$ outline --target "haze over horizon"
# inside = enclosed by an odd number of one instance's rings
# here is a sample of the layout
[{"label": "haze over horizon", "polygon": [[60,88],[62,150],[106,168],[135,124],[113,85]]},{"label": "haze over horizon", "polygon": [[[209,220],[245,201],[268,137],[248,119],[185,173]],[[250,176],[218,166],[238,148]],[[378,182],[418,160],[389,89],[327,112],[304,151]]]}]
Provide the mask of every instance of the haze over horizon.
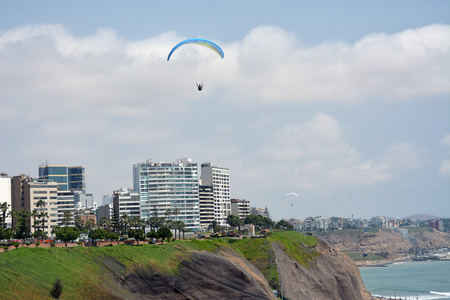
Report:
[{"label": "haze over horizon", "polygon": [[[188,157],[199,164],[207,161],[230,169],[231,197],[250,200],[252,206],[268,207],[273,219],[303,218],[316,215],[370,218],[379,215],[400,218],[420,213],[450,218],[450,30],[448,1],[342,1],[263,1],[235,1],[170,1],[151,3],[145,1],[87,2],[30,1],[4,2],[0,14],[0,139],[0,171],[13,176],[23,174],[37,177],[39,165],[47,163],[86,167],[87,192],[94,194],[95,201],[101,202],[102,196],[122,187],[132,187],[132,164],[148,160],[167,161]],[[223,60],[207,48],[187,46],[173,54],[168,63],[167,56],[172,47],[185,38],[209,38],[222,47],[225,54]],[[298,193],[297,200],[283,196],[290,192]],[[203,92],[196,89],[195,82],[204,82]]]}]

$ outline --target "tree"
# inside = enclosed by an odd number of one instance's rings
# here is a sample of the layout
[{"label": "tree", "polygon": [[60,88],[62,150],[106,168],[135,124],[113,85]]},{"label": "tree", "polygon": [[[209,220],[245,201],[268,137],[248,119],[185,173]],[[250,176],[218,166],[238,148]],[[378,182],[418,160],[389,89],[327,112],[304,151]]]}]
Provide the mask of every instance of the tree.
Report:
[{"label": "tree", "polygon": [[31,236],[31,232],[29,227],[29,223],[31,215],[31,212],[30,212],[23,209],[19,211],[13,211],[13,217],[16,221],[16,228],[15,238],[19,239],[23,239],[23,241]]},{"label": "tree", "polygon": [[50,294],[53,298],[58,299],[62,293],[63,286],[60,279],[56,279],[54,283],[53,284],[52,288],[50,292]]},{"label": "tree", "polygon": [[1,228],[6,229],[6,220],[7,212],[9,205],[7,202],[2,202],[4,203],[0,203],[0,210],[1,214],[0,225]]},{"label": "tree", "polygon": [[128,230],[129,217],[126,213],[124,214],[120,217],[121,221],[121,222],[124,226],[124,231],[123,229],[124,234],[126,234]]},{"label": "tree", "polygon": [[175,214],[176,221],[178,221],[177,218],[178,213],[179,215],[179,209],[177,208],[175,208],[172,213],[173,213],[174,216]]},{"label": "tree", "polygon": [[5,229],[1,227],[0,228],[0,240],[8,240],[14,235],[11,228],[7,228]]},{"label": "tree", "polygon": [[113,232],[109,232],[108,234],[107,232],[106,239],[113,240],[118,240],[120,237],[117,233]]},{"label": "tree", "polygon": [[80,231],[84,230],[85,223],[83,219],[82,220],[81,216],[77,215],[74,220],[75,227],[79,229]]},{"label": "tree", "polygon": [[170,240],[170,239],[173,235],[171,231],[168,227],[160,227],[157,232],[158,236],[161,240],[162,244],[164,240],[165,239]]},{"label": "tree", "polygon": [[103,216],[100,221],[98,225],[103,229],[107,231],[110,231],[111,229],[111,220],[104,216]]},{"label": "tree", "polygon": [[40,212],[42,213],[40,214],[41,220],[41,227],[43,232],[45,232],[44,227],[45,229],[45,217],[49,217],[48,216],[47,212],[44,212],[44,209],[46,205],[46,202],[43,200],[41,199],[37,201],[36,206],[37,207],[38,207]]},{"label": "tree", "polygon": [[94,229],[89,232],[89,238],[93,240],[98,240],[107,238],[106,237],[108,232],[105,230],[101,228],[96,228],[98,229]]},{"label": "tree", "polygon": [[139,241],[141,241],[145,240],[145,231],[142,229],[129,229],[128,232],[128,236],[131,238],[133,238],[137,241],[137,245],[139,245]]},{"label": "tree", "polygon": [[89,233],[96,225],[95,220],[91,218],[88,218],[85,223],[85,228]]},{"label": "tree", "polygon": [[45,229],[45,220],[46,216],[48,218],[49,216],[47,212],[45,211],[41,211],[39,214],[39,216],[41,219],[40,223],[41,227],[41,229],[39,231],[39,237],[42,238],[46,238],[47,236],[47,235],[44,229]]},{"label": "tree", "polygon": [[63,219],[62,224],[66,226],[66,227],[69,226],[71,219],[71,213],[70,211],[66,211],[65,213],[64,211],[64,215]]},{"label": "tree", "polygon": [[172,213],[171,209],[167,209],[165,212],[166,218],[169,218]]},{"label": "tree", "polygon": [[240,218],[238,216],[232,215],[228,215],[227,218],[227,223],[232,227],[238,227],[239,233],[240,231],[240,226],[243,225],[244,221]]},{"label": "tree", "polygon": [[185,235],[184,234],[186,231],[186,226],[184,222],[180,222],[179,225],[179,229],[178,227],[179,231],[181,231],[183,234],[183,240],[185,239]]},{"label": "tree", "polygon": [[285,220],[284,219],[280,220],[276,225],[276,228],[279,229],[294,230],[293,225],[288,222]]},{"label": "tree", "polygon": [[62,241],[64,242],[66,247],[67,247],[67,243],[70,241],[75,240],[79,237],[80,233],[79,229],[75,227],[67,227],[69,226],[63,227],[55,226],[53,230],[57,239]]},{"label": "tree", "polygon": [[213,234],[215,232],[217,225],[217,221],[215,220],[213,220],[209,226],[208,228],[212,230]]}]

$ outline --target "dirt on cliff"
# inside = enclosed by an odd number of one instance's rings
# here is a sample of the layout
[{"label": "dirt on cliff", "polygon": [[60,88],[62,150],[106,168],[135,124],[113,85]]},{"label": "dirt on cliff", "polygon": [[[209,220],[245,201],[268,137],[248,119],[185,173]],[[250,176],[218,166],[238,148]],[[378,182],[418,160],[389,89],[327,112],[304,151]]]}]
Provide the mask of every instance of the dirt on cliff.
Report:
[{"label": "dirt on cliff", "polygon": [[335,250],[335,249],[322,241],[315,247],[321,254],[314,263],[307,267],[290,258],[276,242],[271,245],[275,253],[281,288],[282,295],[290,299],[297,299],[320,300],[324,299],[345,300],[365,300],[374,299],[366,289],[360,276],[359,269],[348,256]]}]

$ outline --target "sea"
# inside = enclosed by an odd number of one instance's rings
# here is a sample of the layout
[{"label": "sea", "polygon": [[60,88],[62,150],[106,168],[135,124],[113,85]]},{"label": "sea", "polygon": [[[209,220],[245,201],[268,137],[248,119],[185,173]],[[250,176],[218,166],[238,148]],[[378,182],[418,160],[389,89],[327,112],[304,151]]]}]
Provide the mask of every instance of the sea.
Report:
[{"label": "sea", "polygon": [[450,300],[450,261],[422,261],[418,262],[414,261],[412,262],[403,262],[390,264],[384,267],[360,267],[359,269],[365,286],[370,293],[374,296],[396,299],[426,300],[439,299],[445,299]]}]

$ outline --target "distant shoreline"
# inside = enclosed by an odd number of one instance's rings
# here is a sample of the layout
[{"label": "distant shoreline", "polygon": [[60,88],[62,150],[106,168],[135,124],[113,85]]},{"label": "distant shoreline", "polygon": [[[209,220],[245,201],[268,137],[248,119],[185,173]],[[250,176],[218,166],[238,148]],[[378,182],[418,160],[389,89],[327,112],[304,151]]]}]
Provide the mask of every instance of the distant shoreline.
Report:
[{"label": "distant shoreline", "polygon": [[433,259],[421,260],[416,260],[409,258],[397,258],[399,259],[391,260],[386,260],[366,261],[358,261],[354,263],[356,263],[358,267],[387,267],[392,264],[399,263],[423,262],[426,261],[450,261],[449,259],[443,259],[437,260]]}]

